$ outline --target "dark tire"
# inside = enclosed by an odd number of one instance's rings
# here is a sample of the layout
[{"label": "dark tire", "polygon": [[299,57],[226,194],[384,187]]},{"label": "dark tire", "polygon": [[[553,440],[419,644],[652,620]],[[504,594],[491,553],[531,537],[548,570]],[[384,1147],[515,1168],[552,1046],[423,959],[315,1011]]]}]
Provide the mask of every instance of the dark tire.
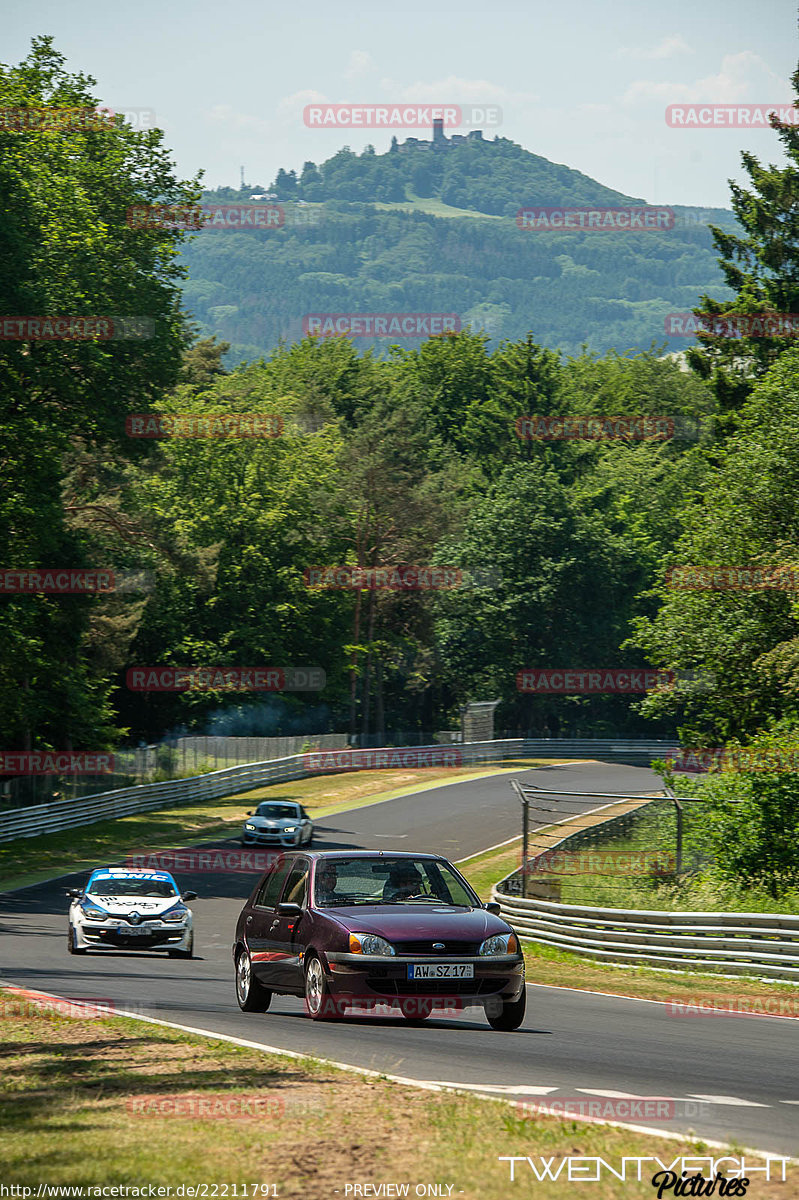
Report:
[{"label": "dark tire", "polygon": [[175,949],[168,950],[168,957],[176,959],[193,959],[193,951],[194,941],[192,932],[188,949],[187,950]]},{"label": "dark tire", "polygon": [[312,829],[306,843],[307,846],[312,846],[314,839],[314,833],[313,829]]},{"label": "dark tire", "polygon": [[421,999],[412,998],[404,1000],[400,1000],[399,1004],[402,1015],[408,1024],[415,1025],[422,1025],[432,1014],[432,1002]]},{"label": "dark tire", "polygon": [[75,934],[71,925],[68,925],[67,940],[67,948],[69,953],[75,955],[81,955],[86,953],[86,949],[77,947],[75,943]]},{"label": "dark tire", "polygon": [[264,1012],[269,1008],[272,997],[272,992],[261,984],[254,976],[249,953],[246,949],[241,949],[236,958],[236,993],[239,1006],[244,1012]]},{"label": "dark tire", "polygon": [[324,970],[320,960],[314,953],[307,958],[305,972],[305,1007],[308,1014],[314,1020],[334,1019],[343,1016],[346,1006],[346,1002],[333,998],[330,994],[324,974]]},{"label": "dark tire", "polygon": [[[489,1025],[496,1031],[513,1031],[519,1028],[524,1020],[526,1008],[526,987],[517,1001],[508,1001],[495,998],[493,1002],[489,1001],[486,1006],[486,1015]],[[495,1012],[494,1005],[498,1006]]]}]

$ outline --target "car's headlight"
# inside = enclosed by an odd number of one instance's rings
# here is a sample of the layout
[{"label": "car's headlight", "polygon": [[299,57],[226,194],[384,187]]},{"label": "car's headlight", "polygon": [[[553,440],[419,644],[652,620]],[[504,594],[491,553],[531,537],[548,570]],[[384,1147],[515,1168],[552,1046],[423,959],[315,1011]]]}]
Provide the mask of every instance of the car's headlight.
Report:
[{"label": "car's headlight", "polygon": [[244,828],[248,831],[254,831],[256,830],[256,826],[254,824],[250,823],[245,823]]},{"label": "car's headlight", "polygon": [[298,827],[293,825],[291,826],[285,826],[283,829],[283,833],[288,834],[296,832]]},{"label": "car's headlight", "polygon": [[479,956],[491,956],[518,953],[519,948],[518,939],[514,933],[493,935],[482,942],[479,951]]},{"label": "car's headlight", "polygon": [[393,946],[386,939],[371,933],[349,933],[349,947],[350,953],[367,955],[394,956],[396,952]]},{"label": "car's headlight", "polygon": [[161,919],[167,922],[179,922],[184,920],[190,911],[185,905],[178,905],[160,915]]},{"label": "car's headlight", "polygon": [[85,900],[80,903],[81,912],[90,920],[105,920],[108,916],[107,911],[90,901]]}]

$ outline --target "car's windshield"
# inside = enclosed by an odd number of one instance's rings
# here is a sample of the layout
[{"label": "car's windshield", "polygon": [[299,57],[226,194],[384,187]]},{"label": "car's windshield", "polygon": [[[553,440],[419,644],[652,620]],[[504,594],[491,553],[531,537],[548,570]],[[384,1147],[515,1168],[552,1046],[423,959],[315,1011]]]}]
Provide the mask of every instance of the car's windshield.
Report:
[{"label": "car's windshield", "polygon": [[356,904],[372,905],[416,903],[444,904],[465,907],[477,907],[480,902],[457,877],[451,867],[439,860],[419,858],[392,859],[388,857],[362,858],[323,859],[318,862],[315,875],[315,904],[322,907]]},{"label": "car's windshield", "polygon": [[288,804],[265,803],[258,806],[255,815],[272,819],[291,818],[298,818],[298,810],[294,805]]},{"label": "car's windshield", "polygon": [[92,895],[108,896],[149,897],[163,899],[179,895],[175,883],[166,878],[149,878],[138,876],[104,875],[97,877],[90,882],[87,892]]}]

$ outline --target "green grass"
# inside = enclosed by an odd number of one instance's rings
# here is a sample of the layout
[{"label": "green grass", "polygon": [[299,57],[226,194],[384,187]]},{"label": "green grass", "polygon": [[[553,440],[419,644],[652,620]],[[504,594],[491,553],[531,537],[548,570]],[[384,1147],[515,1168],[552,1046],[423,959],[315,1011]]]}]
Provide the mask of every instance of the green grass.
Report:
[{"label": "green grass", "polygon": [[[326,1200],[352,1183],[402,1183],[443,1185],[440,1194],[471,1200],[508,1200],[509,1195],[532,1196],[528,1175],[521,1186],[509,1184],[508,1165],[499,1156],[599,1157],[619,1168],[620,1159],[657,1156],[664,1161],[708,1152],[701,1139],[676,1141],[613,1127],[536,1114],[516,1105],[445,1092],[428,1092],[338,1069],[310,1057],[290,1058],[129,1019],[75,1019],[48,1012],[18,994],[0,993],[0,1035],[3,1051],[0,1102],[4,1184],[36,1188],[41,1183],[83,1187],[199,1184],[228,1185],[228,1198],[244,1184],[273,1185],[280,1200]],[[606,1200],[631,1200],[654,1195],[648,1176],[639,1183],[609,1178],[590,1192]],[[565,1183],[561,1180],[533,1184],[536,1200],[562,1200]],[[756,1185],[755,1197],[771,1200],[785,1194],[772,1184]],[[269,1015],[252,1017],[254,1036],[268,1034]],[[420,1034],[436,1039],[432,1024]]]}]

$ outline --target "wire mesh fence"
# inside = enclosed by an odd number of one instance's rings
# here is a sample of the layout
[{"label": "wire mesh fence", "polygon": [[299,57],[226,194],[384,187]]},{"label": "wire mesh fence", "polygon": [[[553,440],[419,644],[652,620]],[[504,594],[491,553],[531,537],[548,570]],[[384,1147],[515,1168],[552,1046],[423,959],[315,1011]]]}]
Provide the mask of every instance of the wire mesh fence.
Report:
[{"label": "wire mesh fence", "polygon": [[527,852],[522,851],[519,868],[506,883],[507,892],[569,904],[616,907],[660,907],[668,890],[714,861],[707,835],[707,804],[701,800],[675,800],[668,796],[621,796],[617,799],[583,794],[538,792],[516,787],[527,806]]}]

